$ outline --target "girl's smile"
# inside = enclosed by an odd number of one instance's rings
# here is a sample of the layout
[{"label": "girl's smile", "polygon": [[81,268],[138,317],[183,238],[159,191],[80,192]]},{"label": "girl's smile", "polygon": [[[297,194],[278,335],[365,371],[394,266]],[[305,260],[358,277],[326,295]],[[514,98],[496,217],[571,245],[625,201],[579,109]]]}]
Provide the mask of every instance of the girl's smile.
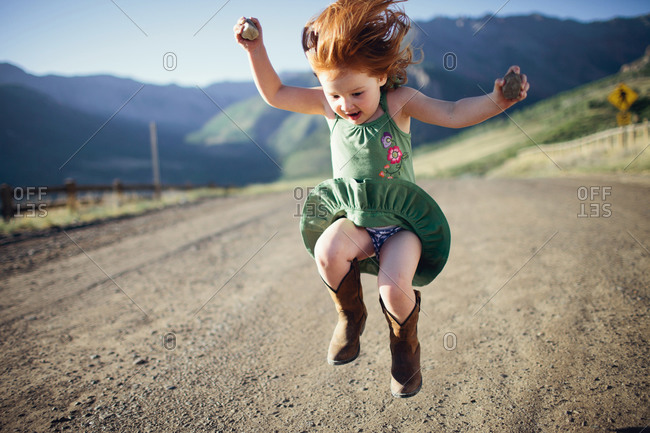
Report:
[{"label": "girl's smile", "polygon": [[359,112],[348,114],[347,115],[350,120],[354,121],[358,120],[361,116],[361,112],[359,110]]}]

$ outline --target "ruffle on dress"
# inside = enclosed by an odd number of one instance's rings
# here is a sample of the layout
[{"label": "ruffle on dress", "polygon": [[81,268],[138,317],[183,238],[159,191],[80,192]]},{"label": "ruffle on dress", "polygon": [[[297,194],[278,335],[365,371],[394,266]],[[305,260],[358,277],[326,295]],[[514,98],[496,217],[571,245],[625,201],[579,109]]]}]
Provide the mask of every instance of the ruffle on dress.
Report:
[{"label": "ruffle on dress", "polygon": [[[338,178],[327,180],[319,184],[306,198],[303,209],[300,226],[304,244],[310,254],[314,257],[314,248],[320,235],[338,218],[346,217],[359,227],[378,227],[392,225],[397,225],[415,233],[422,243],[422,254],[412,282],[413,286],[423,286],[429,284],[442,270],[448,259],[450,247],[450,230],[446,218],[437,203],[422,189],[414,183],[399,179],[383,180]],[[379,265],[372,256],[359,262],[361,272],[377,275],[379,271]]]}]

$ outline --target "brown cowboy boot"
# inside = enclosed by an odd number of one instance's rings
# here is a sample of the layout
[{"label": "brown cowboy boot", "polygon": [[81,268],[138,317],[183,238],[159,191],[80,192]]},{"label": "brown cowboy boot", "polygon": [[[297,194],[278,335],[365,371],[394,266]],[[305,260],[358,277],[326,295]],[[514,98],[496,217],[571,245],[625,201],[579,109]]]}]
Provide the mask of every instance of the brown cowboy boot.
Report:
[{"label": "brown cowboy boot", "polygon": [[391,392],[394,397],[401,398],[407,398],[415,395],[420,391],[422,384],[422,378],[420,364],[420,346],[417,336],[417,324],[419,315],[421,298],[419,291],[415,290],[416,304],[412,312],[402,325],[400,324],[385,307],[380,296],[380,303],[389,326],[390,336],[390,347],[392,356],[391,377]]},{"label": "brown cowboy boot", "polygon": [[367,315],[367,311],[363,301],[363,294],[360,279],[359,265],[357,259],[353,259],[349,272],[345,275],[336,291],[326,284],[338,312],[338,321],[329,346],[327,360],[330,365],[339,365],[349,363],[358,357],[360,350],[360,336],[363,332]]}]

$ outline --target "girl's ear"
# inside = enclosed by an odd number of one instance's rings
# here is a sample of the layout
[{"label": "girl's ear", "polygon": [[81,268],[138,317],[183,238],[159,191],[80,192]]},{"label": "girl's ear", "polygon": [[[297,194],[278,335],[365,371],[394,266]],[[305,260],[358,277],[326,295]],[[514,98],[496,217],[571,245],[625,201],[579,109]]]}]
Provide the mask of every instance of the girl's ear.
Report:
[{"label": "girl's ear", "polygon": [[384,86],[387,82],[387,75],[384,75],[378,78],[380,87]]}]

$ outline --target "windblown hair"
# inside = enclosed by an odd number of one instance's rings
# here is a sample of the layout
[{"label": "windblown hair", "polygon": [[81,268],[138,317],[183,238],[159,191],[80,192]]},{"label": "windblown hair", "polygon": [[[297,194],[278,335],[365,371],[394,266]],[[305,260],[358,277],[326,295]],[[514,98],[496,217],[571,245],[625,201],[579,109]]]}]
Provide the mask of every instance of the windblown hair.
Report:
[{"label": "windblown hair", "polygon": [[302,36],[303,49],[313,70],[317,74],[327,71],[349,69],[358,70],[375,77],[387,76],[387,83],[382,88],[395,88],[405,84],[407,80],[406,70],[409,65],[416,63],[413,59],[413,50],[409,44],[402,45],[412,23],[404,11],[392,6],[407,0],[338,0],[306,24]]}]

